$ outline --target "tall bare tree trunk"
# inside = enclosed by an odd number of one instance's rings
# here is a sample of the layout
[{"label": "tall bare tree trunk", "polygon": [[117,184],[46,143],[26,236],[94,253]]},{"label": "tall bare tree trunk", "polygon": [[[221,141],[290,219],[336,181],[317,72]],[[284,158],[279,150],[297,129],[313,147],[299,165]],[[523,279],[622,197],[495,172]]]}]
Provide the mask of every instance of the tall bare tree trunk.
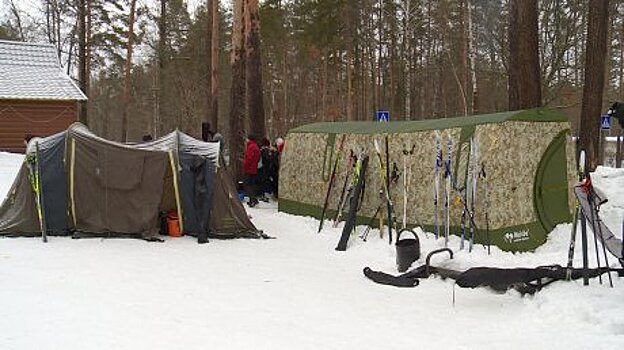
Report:
[{"label": "tall bare tree trunk", "polygon": [[321,60],[322,58],[321,71],[321,105],[320,112],[317,112],[319,116],[319,120],[324,121],[328,121],[327,104],[328,92],[327,94],[328,86],[328,59],[329,55],[328,48],[326,47],[322,49]]},{"label": "tall bare tree trunk", "polygon": [[[86,85],[85,87],[86,91],[90,90],[91,65],[92,59],[92,34],[92,0],[86,0],[86,17],[85,30],[86,34],[85,53],[85,62],[86,60],[85,69]],[[89,102],[85,103],[87,112],[86,113],[87,117],[85,118],[88,123],[88,112]]]},{"label": "tall bare tree trunk", "polygon": [[383,18],[384,20],[383,11],[383,0],[379,0],[378,4],[379,8],[378,15],[378,42],[377,65],[377,71],[376,94],[375,109],[383,108],[383,91],[382,87],[383,81],[382,76],[383,54]]},{"label": "tall bare tree trunk", "polygon": [[347,82],[346,111],[346,116],[348,121],[355,121],[353,110],[353,95],[352,72],[353,38],[353,32],[352,15],[351,6],[349,2],[345,2],[345,6],[344,11],[345,11],[346,41],[346,76]]},{"label": "tall bare tree trunk", "polygon": [[[611,59],[612,51],[612,45],[607,44],[612,42],[613,38],[614,16],[607,20],[607,29],[605,62],[604,75],[604,87],[603,94],[607,95],[606,97],[608,100],[611,82],[612,57]],[[604,164],[605,151],[607,147],[607,141],[601,129],[599,133],[599,141],[598,164]],[[610,2],[608,8],[608,13],[616,13],[617,9],[616,2]],[[610,137],[611,132],[607,133]]]},{"label": "tall bare tree trunk", "polygon": [[583,93],[580,126],[580,148],[586,151],[587,167],[587,171],[594,171],[598,164],[599,158],[599,147],[600,129],[599,117],[601,113],[604,83],[605,73],[605,58],[607,50],[607,35],[609,0],[590,0],[587,31],[587,39],[585,51],[585,75],[583,89]]},{"label": "tall bare tree trunk", "polygon": [[247,88],[247,111],[249,118],[251,132],[255,135],[260,138],[267,136],[266,131],[263,97],[262,73],[260,43],[260,28],[259,7],[258,0],[246,0],[247,6],[245,13],[246,24],[245,25],[245,44]]},{"label": "tall bare tree trunk", "polygon": [[71,73],[73,70],[72,64],[74,61],[74,54],[75,56],[74,50],[75,52],[74,47],[77,46],[76,39],[77,41],[77,28],[78,26],[76,22],[76,25],[72,28],[71,33],[69,37],[69,46],[67,50],[67,58],[65,66],[67,75],[71,75]]},{"label": "tall bare tree trunk", "polygon": [[211,51],[210,55],[211,59],[211,71],[210,75],[211,83],[211,92],[210,109],[212,114],[211,123],[215,131],[219,130],[218,121],[219,110],[218,106],[219,84],[219,78],[218,74],[219,68],[219,36],[220,32],[219,28],[220,24],[219,0],[212,0],[212,16],[211,47]]},{"label": "tall bare tree trunk", "polygon": [[288,68],[287,64],[288,54],[288,49],[285,48],[283,54],[282,74],[283,80],[282,84],[283,96],[283,111],[281,116],[282,120],[282,123],[280,123],[280,128],[278,128],[278,135],[283,136],[288,128],[289,117],[291,118],[289,111],[288,96],[289,83],[288,74]]},{"label": "tall bare tree trunk", "polygon": [[510,0],[509,47],[509,109],[514,110],[538,107],[541,107],[541,81],[539,61],[538,40],[538,13],[537,0]]},{"label": "tall bare tree trunk", "polygon": [[470,72],[472,88],[472,107],[471,114],[474,115],[479,113],[479,99],[478,88],[476,74],[476,55],[473,43],[474,43],[474,35],[472,13],[472,5],[470,0],[465,1],[467,6],[468,34],[468,51],[470,66]]},{"label": "tall bare tree trunk", "polygon": [[131,0],[128,27],[128,34],[127,51],[124,72],[123,104],[121,138],[122,142],[126,142],[128,135],[128,118],[130,103],[131,74],[134,39],[134,28],[136,4],[136,0]]},{"label": "tall bare tree trunk", "polygon": [[159,31],[158,54],[158,90],[157,107],[155,108],[153,120],[153,127],[154,137],[160,136],[161,120],[166,119],[166,115],[163,101],[165,100],[166,96],[165,72],[167,59],[166,47],[167,43],[167,0],[160,0],[160,17],[158,23]]},{"label": "tall bare tree trunk", "polygon": [[[458,97],[458,110],[461,110],[465,116],[469,114],[468,96],[469,92],[468,80],[470,76],[469,61],[470,54],[469,47],[469,38],[470,32],[468,26],[468,11],[469,5],[468,0],[464,0],[460,2],[461,10],[461,32],[459,36],[460,48],[459,57],[459,62],[457,70],[459,90]],[[449,43],[451,47],[453,44],[451,35],[444,41]],[[453,67],[453,61],[449,58],[450,63]],[[450,47],[447,52],[452,49]]]},{"label": "tall bare tree trunk", "polygon": [[234,0],[234,6],[232,36],[231,64],[232,76],[230,96],[230,105],[229,126],[230,130],[229,143],[230,166],[234,175],[238,179],[242,179],[242,161],[244,141],[246,136],[244,127],[245,103],[246,99],[245,89],[246,85],[245,80],[245,39],[244,35],[245,25],[244,17],[245,9],[245,0]]},{"label": "tall bare tree trunk", "polygon": [[57,54],[59,58],[61,61],[62,51],[61,26],[61,11],[59,7],[58,1],[55,1],[54,10],[54,15],[56,19],[56,28],[55,26],[56,34],[55,32],[56,38],[56,42]]},{"label": "tall bare tree trunk", "polygon": [[[202,137],[204,141],[208,141],[208,132],[213,133],[216,128],[216,123],[213,123],[213,118],[211,105],[212,101],[212,94],[213,92],[212,85],[212,23],[213,19],[212,14],[213,9],[212,4],[215,0],[206,0],[206,8],[207,14],[205,20],[206,22],[205,27],[206,31],[204,37],[206,41],[205,47],[207,60],[206,63],[208,75],[206,82],[206,108],[205,113],[202,119]],[[209,129],[205,129],[207,125]]]},{"label": "tall bare tree trunk", "polygon": [[405,102],[404,107],[405,115],[404,120],[412,120],[411,112],[412,86],[412,70],[414,66],[413,63],[413,40],[411,24],[412,17],[411,16],[412,9],[411,0],[405,0],[405,15],[404,34],[403,32],[405,49],[404,51],[405,55],[404,59],[405,69]]},{"label": "tall bare tree trunk", "polygon": [[[80,88],[85,95],[89,95],[88,89],[89,83],[87,73],[88,57],[87,52],[87,27],[86,23],[87,11],[87,0],[79,0],[78,5],[78,50],[79,80]],[[87,111],[88,108],[87,101],[81,101],[80,106],[79,121],[86,125],[88,124]]]},{"label": "tall bare tree trunk", "polygon": [[20,12],[14,2],[14,0],[9,0],[9,4],[10,10],[15,18],[16,23],[20,41],[25,41],[25,39],[23,27]]}]

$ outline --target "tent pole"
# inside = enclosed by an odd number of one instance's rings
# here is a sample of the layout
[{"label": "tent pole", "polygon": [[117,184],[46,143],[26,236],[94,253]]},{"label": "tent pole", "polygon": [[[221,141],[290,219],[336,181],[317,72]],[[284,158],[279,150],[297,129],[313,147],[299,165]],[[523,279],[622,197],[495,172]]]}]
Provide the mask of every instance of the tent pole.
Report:
[{"label": "tent pole", "polygon": [[38,140],[35,144],[35,169],[34,173],[36,188],[36,201],[38,208],[38,214],[40,223],[42,238],[42,240],[45,244],[47,241],[47,226],[45,217],[44,200],[43,188],[41,178],[40,152]]},{"label": "tent pole", "polygon": [[70,185],[69,183],[70,191],[70,202],[71,200],[70,207],[72,216],[72,220],[75,230],[77,227],[76,213],[75,206],[75,191],[74,187],[75,183],[75,147],[76,149],[75,139],[71,138],[70,163],[70,179],[69,177]]},{"label": "tent pole", "polygon": [[181,205],[179,188],[178,183],[178,167],[176,166],[176,162],[173,155],[172,151],[168,151],[169,156],[170,164],[172,170],[174,189],[176,201],[176,206],[178,214],[178,218],[181,232],[184,232],[182,207]]}]

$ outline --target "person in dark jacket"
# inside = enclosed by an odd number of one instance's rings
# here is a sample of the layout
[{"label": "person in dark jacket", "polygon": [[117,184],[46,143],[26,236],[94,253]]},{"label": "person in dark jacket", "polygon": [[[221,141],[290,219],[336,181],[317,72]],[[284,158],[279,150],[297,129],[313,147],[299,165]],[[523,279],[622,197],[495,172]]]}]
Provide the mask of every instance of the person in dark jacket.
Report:
[{"label": "person in dark jacket", "polygon": [[258,204],[257,194],[258,176],[258,164],[260,160],[260,150],[256,142],[256,138],[252,135],[248,135],[243,160],[243,167],[245,190],[249,198],[248,207],[253,207]]},{"label": "person in dark jacket", "polygon": [[284,147],[284,141],[282,138],[278,137],[275,142],[275,149],[273,163],[273,187],[273,192],[275,199],[278,199],[279,179],[279,172],[281,159],[281,155]]},{"label": "person in dark jacket", "polygon": [[261,164],[258,171],[258,182],[260,190],[259,198],[267,203],[269,200],[265,195],[265,193],[273,193],[273,176],[272,178],[273,173],[272,169],[274,164],[273,157],[274,159],[274,151],[268,138],[264,138],[261,143],[260,151],[261,157]]}]

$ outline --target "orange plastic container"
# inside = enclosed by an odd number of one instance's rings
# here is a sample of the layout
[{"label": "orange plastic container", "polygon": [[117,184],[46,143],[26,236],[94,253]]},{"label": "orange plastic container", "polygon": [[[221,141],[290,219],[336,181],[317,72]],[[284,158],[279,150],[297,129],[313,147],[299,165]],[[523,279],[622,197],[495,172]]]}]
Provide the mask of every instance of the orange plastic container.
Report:
[{"label": "orange plastic container", "polygon": [[180,228],[179,218],[176,212],[170,212],[167,216],[168,235],[172,237],[178,237],[182,236],[182,234]]}]

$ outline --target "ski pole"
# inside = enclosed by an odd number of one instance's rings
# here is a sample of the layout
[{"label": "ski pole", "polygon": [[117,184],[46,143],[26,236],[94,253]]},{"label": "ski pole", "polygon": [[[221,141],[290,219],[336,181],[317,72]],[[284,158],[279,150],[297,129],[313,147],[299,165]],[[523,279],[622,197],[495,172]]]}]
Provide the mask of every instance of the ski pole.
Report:
[{"label": "ski pole", "polygon": [[[470,166],[472,179],[471,186],[471,203],[470,208],[474,216],[477,190],[477,177],[476,170],[478,155],[477,141],[474,135],[471,139],[471,148],[472,158]],[[475,237],[477,231],[475,226],[471,223],[470,228],[470,233],[469,252],[471,252],[473,248]]]},{"label": "ski pole", "polygon": [[354,164],[353,160],[355,157],[353,150],[351,150],[346,164],[345,179],[340,196],[338,205],[336,211],[336,215],[334,221],[333,228],[337,227],[339,222],[342,217],[342,211],[343,213],[345,203],[351,189],[350,187],[348,192],[347,187],[349,183],[350,177],[350,173],[353,173],[352,169]]},{"label": "ski pole", "polygon": [[336,154],[336,159],[335,159],[327,190],[325,197],[325,199],[317,233],[320,233],[323,227],[324,218],[329,204],[329,200],[333,186],[335,182],[335,175],[337,170],[338,162],[340,157],[339,156],[343,149],[344,143],[347,134],[343,134],[340,142],[338,151]]},{"label": "ski pole", "polygon": [[405,229],[406,227],[407,205],[407,183],[408,179],[407,168],[407,151],[404,147],[403,154],[403,217],[402,228]]}]

